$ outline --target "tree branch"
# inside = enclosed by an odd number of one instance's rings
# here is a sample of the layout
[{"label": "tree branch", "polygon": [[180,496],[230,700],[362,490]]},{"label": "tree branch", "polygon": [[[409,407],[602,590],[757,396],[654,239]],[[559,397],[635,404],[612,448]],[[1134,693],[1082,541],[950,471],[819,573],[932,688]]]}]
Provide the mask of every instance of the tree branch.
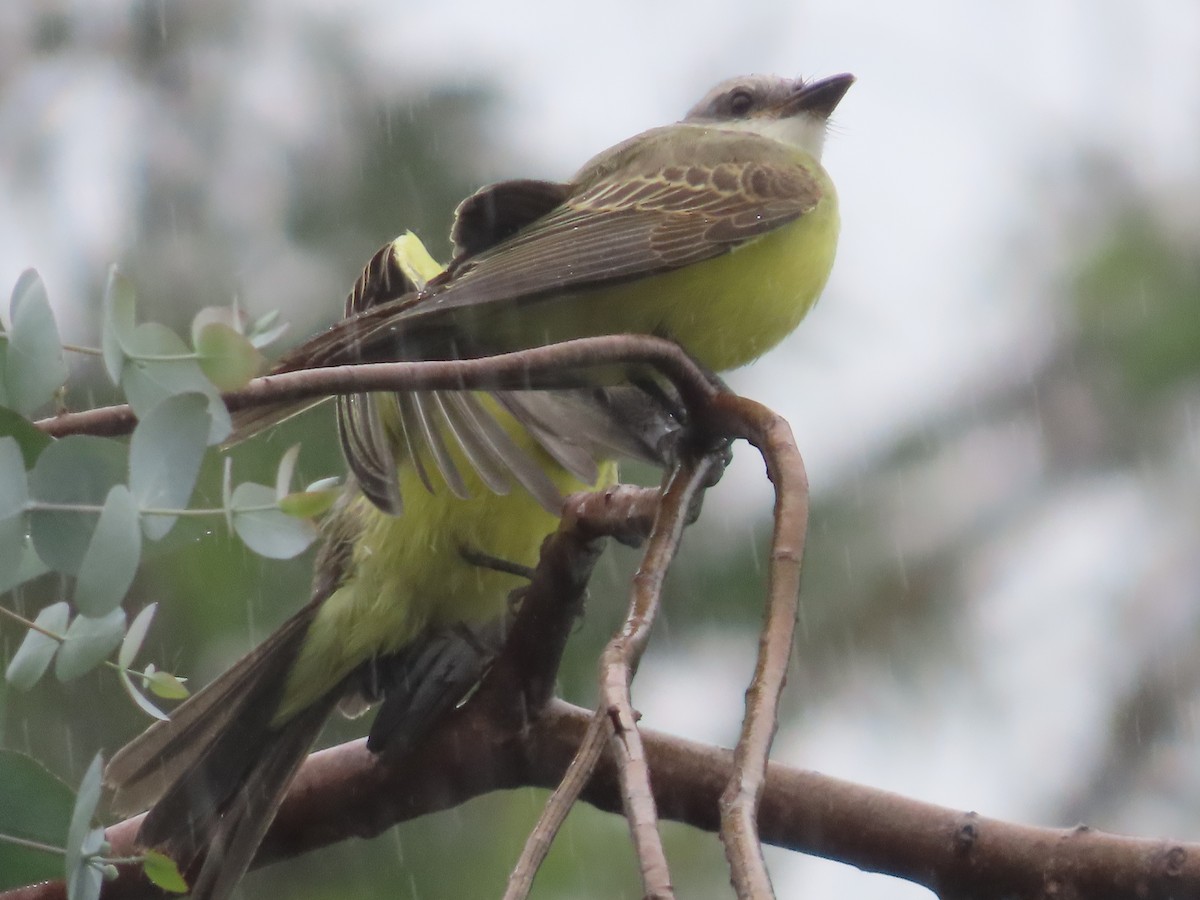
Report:
[{"label": "tree branch", "polygon": [[[1156,900],[1200,896],[1200,844],[1121,836],[1084,828],[1056,829],[1013,824],[923,802],[773,762],[768,766],[759,822],[763,839],[770,844],[913,881],[947,898],[968,897],[983,900],[1084,897],[1090,900]],[[496,725],[482,704],[468,704],[402,763],[383,763],[358,740],[314,754],[300,771],[261,850],[256,865],[273,862],[351,837],[371,837],[402,821],[459,805],[483,793],[522,786],[553,787],[562,777],[593,714],[589,711],[552,699],[523,737]],[[642,728],[659,816],[715,832],[719,827],[718,800],[734,769],[732,752]],[[622,798],[614,765],[605,759],[586,788],[582,798],[601,809],[620,814]],[[103,891],[105,900],[162,897],[160,893],[126,871]],[[2,900],[63,900],[66,892],[59,881],[6,892]],[[116,853],[131,853],[140,816],[107,829]]]},{"label": "tree branch", "polygon": [[[718,391],[712,380],[678,345],[663,339],[637,335],[617,335],[582,339],[485,358],[460,360],[362,364],[309,369],[268,375],[254,379],[244,389],[222,395],[230,412],[259,406],[375,391],[395,391],[550,388],[579,385],[579,371],[616,365],[651,367],[670,380],[678,391],[685,408],[699,409]],[[119,436],[131,433],[137,420],[129,406],[124,404],[45,418],[34,424],[53,438],[73,434]]]},{"label": "tree branch", "polygon": [[762,852],[757,819],[772,741],[778,725],[778,711],[793,646],[798,609],[801,566],[807,532],[809,493],[805,467],[787,421],[767,408],[749,399],[721,393],[712,399],[712,415],[723,436],[745,438],[761,452],[775,490],[774,523],[768,575],[768,595],[755,672],[746,695],[746,713],[734,756],[734,772],[720,799],[721,823],[720,834],[730,866],[732,883],[739,898],[766,898],[775,896]]}]

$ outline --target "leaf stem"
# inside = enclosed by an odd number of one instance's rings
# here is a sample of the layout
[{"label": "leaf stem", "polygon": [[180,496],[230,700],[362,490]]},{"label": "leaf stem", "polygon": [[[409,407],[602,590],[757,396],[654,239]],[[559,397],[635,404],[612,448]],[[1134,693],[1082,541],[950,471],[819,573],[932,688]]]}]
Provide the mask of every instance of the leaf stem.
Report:
[{"label": "leaf stem", "polygon": [[66,856],[66,850],[61,847],[11,835],[0,833],[0,843],[7,843],[16,846],[62,856]]}]

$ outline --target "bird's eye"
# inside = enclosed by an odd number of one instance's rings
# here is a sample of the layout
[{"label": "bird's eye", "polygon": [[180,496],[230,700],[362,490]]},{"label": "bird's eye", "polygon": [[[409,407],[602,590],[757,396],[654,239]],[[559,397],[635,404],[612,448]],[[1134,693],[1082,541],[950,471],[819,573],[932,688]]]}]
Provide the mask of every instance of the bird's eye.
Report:
[{"label": "bird's eye", "polygon": [[731,93],[729,100],[729,108],[732,115],[739,116],[744,116],[748,114],[754,105],[754,99],[750,92],[740,89]]}]

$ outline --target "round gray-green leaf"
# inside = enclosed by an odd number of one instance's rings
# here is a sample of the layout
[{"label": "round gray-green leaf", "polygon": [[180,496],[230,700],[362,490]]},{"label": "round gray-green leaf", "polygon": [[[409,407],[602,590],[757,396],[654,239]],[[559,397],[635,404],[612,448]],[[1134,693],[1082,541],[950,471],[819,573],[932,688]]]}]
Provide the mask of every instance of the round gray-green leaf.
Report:
[{"label": "round gray-green leaf", "polygon": [[[131,439],[129,460],[131,492],[139,509],[180,509],[185,507],[191,495],[207,443],[209,431],[208,400],[202,394],[186,393],[169,397],[158,404],[138,424]],[[167,534],[175,522],[176,516],[143,515],[142,528],[148,539],[158,540]]]},{"label": "round gray-green leaf", "polygon": [[24,510],[28,497],[24,460],[19,444],[13,437],[0,437],[0,521],[20,515]]},{"label": "round gray-green leaf", "polygon": [[103,300],[102,351],[105,368],[114,384],[120,384],[126,358],[125,345],[131,342],[136,320],[136,296],[131,282],[113,265],[110,269]]},{"label": "round gray-green leaf", "polygon": [[[60,645],[59,641],[40,632],[30,629],[10,661],[6,671],[6,679],[15,689],[28,690],[33,687],[45,672]],[[69,618],[69,606],[64,600],[42,609],[34,621],[41,629],[61,636],[67,630]]]},{"label": "round gray-green leaf", "polygon": [[[126,470],[125,448],[117,442],[92,436],[72,435],[54,442],[42,452],[30,476],[30,495],[36,501],[58,504],[101,506],[113,486],[124,482]],[[30,512],[30,532],[38,555],[50,569],[70,575],[76,575],[87,550],[98,513],[90,513],[71,510],[35,510]]]},{"label": "round gray-green leaf", "polygon": [[115,485],[110,491],[93,533],[89,547],[80,565],[74,598],[75,605],[81,613],[94,617],[104,616],[119,605],[130,588],[138,567],[141,549],[141,534],[138,511],[128,488],[123,485]]},{"label": "round gray-green leaf", "polygon": [[92,830],[91,823],[98,805],[101,793],[103,765],[101,755],[97,754],[93,759],[84,775],[76,795],[67,834],[66,853],[67,869],[69,873],[80,864],[85,851],[84,843]]},{"label": "round gray-green leaf", "polygon": [[[208,444],[215,443],[227,436],[231,428],[228,414],[216,389],[204,374],[192,353],[175,333],[159,323],[144,323],[136,327],[126,349],[130,355],[125,361],[121,376],[121,383],[131,407],[139,418],[143,418],[167,397],[185,393],[202,393],[208,398],[211,419]],[[174,359],[157,359],[153,357],[179,357]],[[149,357],[140,360],[136,356]]]},{"label": "round gray-green leaf", "polygon": [[71,622],[57,656],[55,666],[55,675],[61,681],[66,682],[89,672],[108,657],[119,645],[124,637],[126,620],[125,613],[120,607],[97,619],[80,614]]},{"label": "round gray-green leaf", "polygon": [[260,555],[270,558],[287,559],[299,555],[316,539],[317,531],[313,524],[305,520],[291,517],[277,507],[274,489],[254,483],[241,483],[234,489],[230,502],[233,524],[237,533],[249,548]]},{"label": "round gray-green leaf", "polygon": [[121,647],[118,657],[118,665],[126,669],[130,668],[140,649],[156,613],[158,603],[151,603],[140,611],[135,617],[122,641]]},{"label": "round gray-green leaf", "polygon": [[55,320],[43,283],[35,270],[29,269],[21,274],[14,288],[10,308],[11,326],[4,373],[9,404],[21,413],[28,414],[47,403],[66,380],[68,373]]}]

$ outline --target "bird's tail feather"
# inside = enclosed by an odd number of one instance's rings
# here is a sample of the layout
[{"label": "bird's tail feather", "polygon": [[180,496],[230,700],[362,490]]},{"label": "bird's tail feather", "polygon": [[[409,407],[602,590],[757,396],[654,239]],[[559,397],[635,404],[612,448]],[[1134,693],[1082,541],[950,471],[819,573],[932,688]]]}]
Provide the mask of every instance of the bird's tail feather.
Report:
[{"label": "bird's tail feather", "polygon": [[248,867],[288,785],[341,694],[337,689],[284,723],[272,722],[292,665],[318,606],[309,604],[229,670],[178,708],[169,721],[157,722],[115,755],[105,772],[105,783],[114,790],[113,807],[123,813],[151,807],[138,832],[139,844],[166,852],[189,877],[193,899],[225,897]]}]

